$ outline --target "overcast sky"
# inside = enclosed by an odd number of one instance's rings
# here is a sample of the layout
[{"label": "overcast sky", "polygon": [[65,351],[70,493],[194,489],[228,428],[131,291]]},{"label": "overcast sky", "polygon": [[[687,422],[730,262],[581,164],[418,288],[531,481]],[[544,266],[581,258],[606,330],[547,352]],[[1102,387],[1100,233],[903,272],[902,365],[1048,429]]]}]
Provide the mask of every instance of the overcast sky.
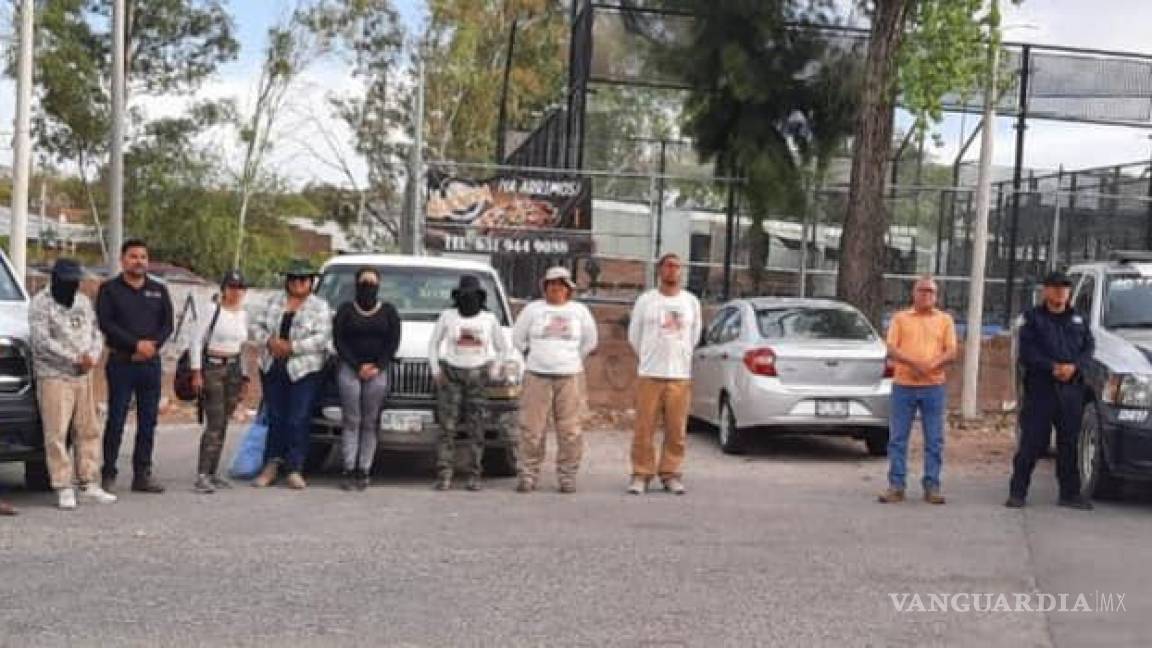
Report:
[{"label": "overcast sky", "polygon": [[[1020,6],[1006,6],[1007,40],[1135,52],[1152,54],[1152,41],[1147,34],[1152,21],[1152,0],[1027,0]],[[1092,126],[1034,120],[1027,131],[1026,165],[1037,169],[1080,168],[1148,159],[1152,152],[1151,130]],[[353,82],[333,67],[315,69],[308,75],[297,94],[305,99],[285,121],[287,129],[274,161],[280,170],[298,181],[339,178],[305,149],[314,116],[333,128],[339,128],[325,118],[324,96],[329,92],[351,87]],[[230,3],[235,12],[242,49],[241,59],[223,68],[217,78],[207,84],[199,96],[247,98],[256,79],[265,31],[292,5],[282,0],[263,1],[235,0]],[[963,134],[970,133],[979,118],[950,116],[940,130],[946,145],[932,153],[941,161],[952,161]],[[15,99],[11,82],[5,78],[0,86],[0,164],[10,164],[11,154],[9,147]],[[1011,166],[1014,155],[1014,133],[1011,119],[998,119],[995,164]],[[423,19],[424,0],[397,0],[397,5],[408,24],[414,27]],[[184,99],[149,101],[146,108],[152,116],[179,112]],[[5,31],[12,29],[6,16],[0,15]],[[975,145],[966,158],[976,159],[979,149]]]}]

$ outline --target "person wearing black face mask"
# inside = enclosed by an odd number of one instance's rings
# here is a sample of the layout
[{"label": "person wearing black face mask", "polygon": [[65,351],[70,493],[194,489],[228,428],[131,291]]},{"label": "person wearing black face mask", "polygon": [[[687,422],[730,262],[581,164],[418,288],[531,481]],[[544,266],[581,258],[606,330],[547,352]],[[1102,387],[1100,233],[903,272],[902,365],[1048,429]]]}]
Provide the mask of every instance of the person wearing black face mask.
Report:
[{"label": "person wearing black face mask", "polygon": [[[95,311],[89,299],[78,291],[83,272],[76,260],[57,259],[52,271],[50,286],[34,297],[29,308],[30,339],[37,382],[38,399],[43,423],[47,463],[53,488],[57,491],[59,509],[70,510],[77,507],[76,485],[82,498],[101,503],[116,502],[116,497],[104,491],[98,481],[102,454],[102,433],[97,421],[92,391],[91,372],[101,354],[104,340],[99,328]],[[70,428],[74,429],[73,447],[69,450],[67,442]]]},{"label": "person wearing black face mask", "polygon": [[493,314],[484,309],[486,294],[476,276],[464,275],[452,293],[454,307],[441,313],[433,330],[428,351],[430,369],[437,386],[437,416],[441,429],[438,451],[438,478],[435,486],[437,490],[450,490],[455,466],[457,429],[461,426],[466,429],[470,450],[470,473],[466,488],[474,492],[481,489],[482,465],[484,448],[483,405],[484,392],[493,366],[511,351],[511,347],[499,322]]},{"label": "person wearing black face mask", "polygon": [[343,304],[336,314],[333,325],[334,344],[339,358],[337,380],[342,401],[344,474],[341,486],[344,490],[363,490],[367,488],[377,444],[377,427],[389,387],[389,367],[394,359],[401,340],[401,321],[395,306],[379,299],[380,274],[373,268],[365,267],[355,274],[355,296],[353,301]]}]

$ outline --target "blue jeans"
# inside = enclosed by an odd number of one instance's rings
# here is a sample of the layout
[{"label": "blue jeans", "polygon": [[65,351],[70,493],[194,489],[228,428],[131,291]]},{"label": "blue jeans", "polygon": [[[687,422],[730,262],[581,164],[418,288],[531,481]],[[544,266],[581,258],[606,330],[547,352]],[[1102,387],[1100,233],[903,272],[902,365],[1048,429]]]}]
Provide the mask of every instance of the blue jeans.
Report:
[{"label": "blue jeans", "polygon": [[132,464],[135,475],[143,476],[150,473],[161,392],[161,365],[159,360],[140,363],[109,359],[105,369],[108,388],[108,415],[104,435],[104,460],[102,476],[106,478],[115,478],[118,472],[116,466],[129,409],[134,395],[136,400],[137,426]]},{"label": "blue jeans", "polygon": [[312,415],[321,380],[322,372],[317,372],[301,377],[298,381],[292,382],[283,363],[276,363],[268,372],[262,375],[264,404],[268,415],[268,430],[264,456],[265,462],[280,461],[288,472],[302,472],[307,454]]},{"label": "blue jeans", "polygon": [[946,390],[945,386],[914,387],[894,385],[891,393],[890,430],[888,449],[890,464],[888,479],[890,488],[904,489],[906,482],[906,462],[908,442],[913,422],[918,410],[922,423],[924,438],[924,472],[922,482],[925,489],[938,489],[940,485],[940,476],[943,460]]}]

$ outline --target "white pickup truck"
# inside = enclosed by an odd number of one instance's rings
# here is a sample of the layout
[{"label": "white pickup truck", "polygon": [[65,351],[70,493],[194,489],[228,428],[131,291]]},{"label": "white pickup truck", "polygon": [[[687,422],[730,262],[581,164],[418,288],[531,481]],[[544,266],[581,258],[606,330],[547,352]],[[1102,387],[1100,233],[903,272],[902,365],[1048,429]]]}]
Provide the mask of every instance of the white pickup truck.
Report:
[{"label": "white pickup truck", "polygon": [[[327,301],[333,310],[354,298],[354,275],[361,267],[374,267],[381,275],[380,297],[396,306],[403,321],[402,336],[396,359],[390,370],[390,394],[381,417],[378,437],[382,451],[413,450],[433,452],[441,432],[435,416],[436,395],[427,355],[432,330],[440,312],[451,306],[451,293],[463,275],[475,275],[487,293],[487,307],[501,323],[510,342],[512,314],[505,290],[495,270],[489,265],[473,261],[436,257],[388,255],[348,255],[332,258],[322,269],[315,293]],[[516,420],[524,362],[517,353],[503,360],[493,375],[485,403],[487,448],[484,460],[485,472],[494,476],[515,476],[517,468],[516,441]],[[329,370],[320,398],[313,426],[311,459],[324,463],[339,442],[342,414],[337,388]]]}]

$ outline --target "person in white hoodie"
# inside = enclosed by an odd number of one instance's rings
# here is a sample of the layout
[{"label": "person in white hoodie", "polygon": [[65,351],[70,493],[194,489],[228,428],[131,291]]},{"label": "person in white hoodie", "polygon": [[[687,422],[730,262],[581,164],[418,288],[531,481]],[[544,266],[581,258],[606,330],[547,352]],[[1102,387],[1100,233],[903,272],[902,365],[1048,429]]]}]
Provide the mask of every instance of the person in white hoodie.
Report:
[{"label": "person in white hoodie", "polygon": [[580,417],[585,401],[584,360],[598,345],[597,325],[587,306],[571,300],[576,286],[568,270],[562,267],[553,267],[546,272],[542,285],[545,299],[532,302],[520,313],[513,330],[513,345],[526,355],[526,371],[520,403],[519,479],[517,492],[529,493],[535,490],[546,448],[545,430],[550,416],[554,419],[558,440],[557,468],[560,493],[575,492],[575,481],[583,451]]},{"label": "person in white hoodie", "polygon": [[[632,478],[628,493],[638,495],[646,492],[650,481],[658,475],[667,491],[679,495],[685,494],[681,471],[685,455],[688,411],[691,391],[691,370],[692,354],[701,331],[701,310],[698,298],[680,287],[682,264],[677,254],[666,254],[658,260],[659,286],[644,293],[634,305],[629,326],[629,342],[639,359],[634,436],[631,452]],[[661,454],[658,465],[654,441],[657,421],[662,414],[665,429]]]},{"label": "person in white hoodie", "polygon": [[469,491],[481,490],[482,464],[485,443],[483,397],[494,363],[506,356],[510,349],[504,331],[496,317],[485,308],[486,294],[475,275],[464,275],[452,293],[454,307],[441,313],[433,330],[428,351],[430,369],[437,386],[438,417],[441,428],[437,465],[438,477],[435,486],[438,491],[451,489],[455,464],[457,431],[463,420],[468,435],[470,454],[470,473],[467,485]]}]

